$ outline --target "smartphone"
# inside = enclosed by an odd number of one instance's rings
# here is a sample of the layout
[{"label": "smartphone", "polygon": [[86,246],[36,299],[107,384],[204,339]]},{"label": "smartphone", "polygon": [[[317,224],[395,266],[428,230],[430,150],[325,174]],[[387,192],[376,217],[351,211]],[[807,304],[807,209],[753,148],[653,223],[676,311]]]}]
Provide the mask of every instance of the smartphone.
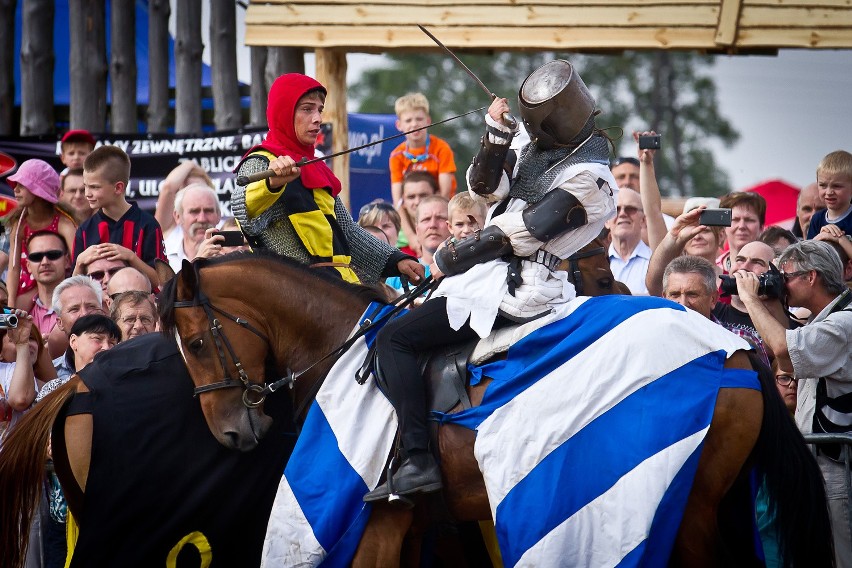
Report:
[{"label": "smartphone", "polygon": [[220,245],[228,247],[246,245],[242,232],[238,230],[231,230],[229,231],[217,231],[213,233],[213,236],[220,235],[224,237],[224,242],[223,240]]},{"label": "smartphone", "polygon": [[701,212],[699,219],[699,224],[709,226],[731,226],[731,220],[732,218],[731,209],[706,209]]},{"label": "smartphone", "polygon": [[639,136],[639,150],[660,150],[660,134],[649,134],[648,136]]}]

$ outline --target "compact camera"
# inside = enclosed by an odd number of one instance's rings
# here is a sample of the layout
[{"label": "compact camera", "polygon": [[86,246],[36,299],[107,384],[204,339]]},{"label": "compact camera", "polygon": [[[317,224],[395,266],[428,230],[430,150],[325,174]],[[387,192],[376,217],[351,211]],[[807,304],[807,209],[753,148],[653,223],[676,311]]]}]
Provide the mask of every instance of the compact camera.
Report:
[{"label": "compact camera", "polygon": [[0,314],[0,329],[12,329],[17,328],[18,324],[18,316],[13,313],[10,309],[4,308]]},{"label": "compact camera", "polygon": [[[773,298],[783,299],[786,295],[786,288],[783,276],[774,265],[770,264],[770,270],[758,276],[759,287],[758,288],[758,295]],[[726,296],[737,294],[736,277],[728,275],[719,275],[721,281],[720,288],[721,294]]]}]

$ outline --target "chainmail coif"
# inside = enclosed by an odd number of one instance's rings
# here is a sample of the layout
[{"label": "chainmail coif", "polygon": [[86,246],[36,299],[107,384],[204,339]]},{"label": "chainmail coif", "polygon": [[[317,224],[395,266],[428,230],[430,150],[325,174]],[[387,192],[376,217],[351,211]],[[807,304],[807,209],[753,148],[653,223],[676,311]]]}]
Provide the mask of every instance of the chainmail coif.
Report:
[{"label": "chainmail coif", "polygon": [[[545,150],[538,147],[533,141],[521,149],[517,174],[512,182],[509,195],[533,204],[542,199],[551,189],[553,180],[567,167],[580,163],[597,162],[608,163],[609,151],[607,138],[595,131],[594,115],[588,120],[578,135],[567,145]],[[576,147],[594,133],[593,137],[580,147]]]}]

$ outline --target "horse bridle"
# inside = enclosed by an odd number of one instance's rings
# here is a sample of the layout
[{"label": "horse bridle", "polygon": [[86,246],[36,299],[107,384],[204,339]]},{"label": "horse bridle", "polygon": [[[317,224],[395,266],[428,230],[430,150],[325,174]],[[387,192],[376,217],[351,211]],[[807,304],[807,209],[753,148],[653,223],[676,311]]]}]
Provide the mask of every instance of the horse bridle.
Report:
[{"label": "horse bridle", "polygon": [[[214,383],[194,387],[194,396],[219,389],[239,387],[244,388],[242,398],[244,405],[250,408],[255,408],[264,402],[266,394],[266,385],[251,382],[240,360],[225,333],[221,322],[214,312],[236,323],[251,332],[264,341],[271,350],[271,344],[267,336],[244,319],[233,315],[212,304],[198,286],[195,292],[197,298],[187,301],[175,301],[173,308],[196,308],[201,307],[204,311],[210,325],[209,330],[212,335],[218,358],[223,370],[223,380]],[[236,369],[236,377],[232,376],[227,363],[226,350]]]},{"label": "horse bridle", "polygon": [[[210,384],[194,387],[194,396],[219,389],[239,387],[243,388],[242,401],[247,408],[255,408],[263,404],[267,395],[286,385],[293,390],[297,379],[307,373],[322,362],[346,351],[359,339],[381,322],[393,317],[435,284],[431,276],[427,276],[424,280],[409,292],[400,297],[394,308],[376,319],[368,318],[363,321],[359,329],[340,345],[297,373],[288,368],[284,377],[271,383],[252,383],[242,365],[225,333],[221,323],[214,313],[216,312],[251,332],[264,341],[272,354],[273,349],[269,338],[246,320],[231,314],[213,305],[200,288],[200,269],[196,266],[195,298],[191,300],[174,300],[173,308],[202,308],[207,317],[219,360],[222,367],[224,376],[223,380]],[[226,349],[237,371],[236,378],[232,377],[227,367]],[[299,416],[304,409],[305,404],[313,397],[309,396],[304,399],[294,415]]]},{"label": "horse bridle", "polygon": [[568,263],[568,268],[567,272],[578,296],[584,295],[584,289],[582,275],[579,261],[583,259],[606,253],[604,247],[597,247],[586,251],[579,251],[565,259]]}]

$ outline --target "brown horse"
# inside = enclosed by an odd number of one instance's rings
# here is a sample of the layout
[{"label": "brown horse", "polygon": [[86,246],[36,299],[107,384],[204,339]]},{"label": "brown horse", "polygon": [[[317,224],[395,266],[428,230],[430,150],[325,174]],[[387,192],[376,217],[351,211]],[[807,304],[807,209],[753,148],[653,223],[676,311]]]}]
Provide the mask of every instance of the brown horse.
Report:
[{"label": "brown horse", "polygon": [[[230,448],[250,449],[269,427],[258,396],[262,382],[276,378],[265,371],[273,367],[277,376],[291,374],[293,369],[311,369],[295,381],[294,402],[303,412],[331,363],[325,356],[341,345],[367,306],[368,298],[360,297],[352,287],[320,279],[307,270],[279,260],[246,258],[213,262],[194,270],[187,264],[168,290],[180,310],[163,302],[164,325],[175,324],[192,377],[200,393],[207,422],[218,440]],[[751,548],[751,534],[726,541],[717,514],[737,507],[724,499],[734,489],[741,489],[747,466],[755,465],[765,474],[766,484],[777,509],[777,524],[786,561],[798,565],[831,565],[830,533],[819,471],[788,416],[767,373],[761,372],[763,391],[731,388],[720,391],[671,559],[675,565],[702,566],[740,563],[742,550]],[[457,427],[440,427],[439,444],[444,482],[444,501],[459,520],[491,519],[483,481],[473,454],[474,432]],[[398,564],[403,539],[414,513],[387,506],[375,508],[353,564],[362,566]],[[753,368],[745,353],[737,352],[726,362],[727,367]],[[474,404],[480,402],[487,384],[470,390]]]},{"label": "brown horse", "polygon": [[[261,384],[290,373],[292,369],[311,369],[299,375],[291,392],[295,407],[304,412],[332,362],[324,357],[342,344],[372,297],[366,290],[321,278],[302,267],[276,259],[240,256],[186,268],[164,292],[164,323],[176,325],[183,354],[200,395],[201,406],[210,431],[227,448],[251,450],[268,431],[272,422],[258,396]],[[763,395],[748,389],[725,389],[720,393],[672,560],[683,565],[715,565],[725,558],[716,515],[723,497],[740,478],[740,472],[750,456],[766,470],[768,487],[778,499],[778,522],[789,558],[799,565],[829,565],[828,522],[818,472],[772,388],[764,388]],[[439,440],[447,504],[458,519],[491,519],[482,479],[472,453],[474,433],[453,425],[441,427]],[[27,472],[13,483],[4,478],[10,470],[0,468],[0,487],[12,488],[25,481],[27,488],[3,503],[0,543],[5,555],[21,541],[7,534],[26,535],[43,465],[47,435],[2,452],[7,466],[13,448],[16,466],[27,464]],[[354,563],[361,566],[398,564],[403,538],[416,512],[378,505],[374,510]],[[46,405],[31,412],[32,419],[47,420],[76,386],[69,385]],[[487,384],[470,390],[473,403],[480,401]],[[744,355],[736,354],[728,365],[749,367]],[[595,275],[587,281],[593,290],[600,277]],[[174,310],[171,301],[192,307]]]}]

